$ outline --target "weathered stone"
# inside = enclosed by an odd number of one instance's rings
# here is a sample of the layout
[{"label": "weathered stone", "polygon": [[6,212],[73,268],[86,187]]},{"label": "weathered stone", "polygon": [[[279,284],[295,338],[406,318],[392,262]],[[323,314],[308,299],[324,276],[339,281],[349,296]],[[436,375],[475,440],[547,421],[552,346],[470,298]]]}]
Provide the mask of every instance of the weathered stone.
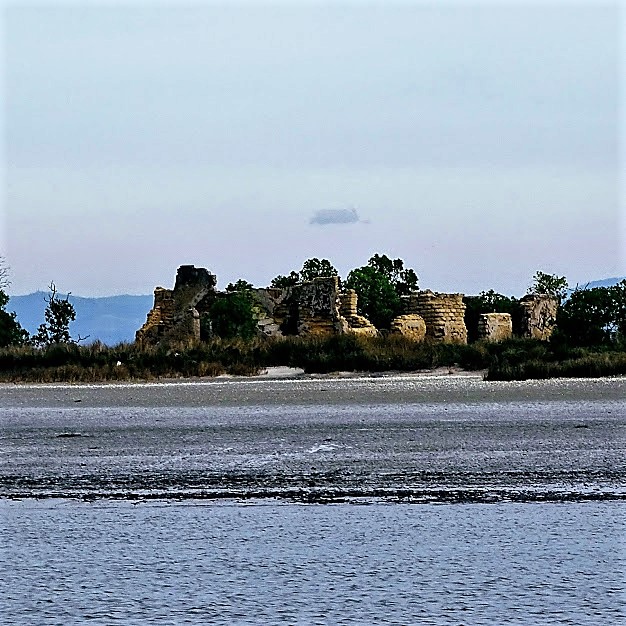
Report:
[{"label": "weathered stone", "polygon": [[406,314],[417,314],[424,319],[426,326],[426,338],[436,341],[459,343],[467,343],[467,330],[464,319],[465,307],[462,294],[454,294],[436,293],[429,290],[412,293],[403,299]]},{"label": "weathered stone", "polygon": [[512,319],[510,314],[506,313],[484,313],[480,315],[478,323],[478,338],[488,341],[501,341],[512,337]]},{"label": "weathered stone", "polygon": [[543,294],[535,294],[524,296],[520,301],[520,305],[522,313],[521,327],[523,336],[543,340],[548,340],[551,336],[556,318],[558,306],[558,302],[556,298]]},{"label": "weathered stone", "polygon": [[279,324],[277,324],[275,320],[271,318],[265,318],[258,320],[257,325],[260,332],[264,335],[275,337],[282,336]]},{"label": "weathered stone", "polygon": [[358,315],[357,311],[358,297],[356,291],[353,289],[348,289],[340,294],[340,312],[342,316],[347,317],[356,316]]},{"label": "weathered stone", "polygon": [[[250,290],[254,302],[253,310],[257,318],[257,326],[260,336],[278,336],[295,334],[306,335],[320,335],[350,333],[373,336],[379,332],[366,318],[357,314],[357,295],[352,289],[340,294],[338,276],[319,278],[283,289],[270,288]],[[200,339],[200,318],[202,314],[208,312],[217,295],[215,290],[216,278],[205,269],[188,265],[178,268],[174,290],[156,287],[153,309],[148,314],[146,323],[136,332],[136,341],[142,345],[155,345],[164,340],[190,344]]]},{"label": "weathered stone", "polygon": [[148,313],[146,323],[136,332],[136,341],[143,346],[159,344],[162,340],[189,345],[200,340],[200,313],[205,312],[213,301],[215,297],[216,277],[208,272],[205,268],[196,268],[192,265],[185,265],[178,268],[174,290],[157,287],[154,292],[154,304],[152,310]]},{"label": "weathered stone", "polygon": [[416,314],[408,314],[395,317],[390,326],[390,333],[394,334],[398,334],[418,342],[423,341],[426,335],[426,324],[423,318]]},{"label": "weathered stone", "polygon": [[319,334],[331,334],[341,332],[342,328],[340,321],[339,303],[339,292],[338,277],[334,276],[326,278],[316,278],[312,281],[301,283],[298,301],[298,334],[304,335]]},{"label": "weathered stone", "polygon": [[344,332],[365,336],[377,336],[378,332],[375,326],[366,318],[358,314],[357,310],[358,302],[358,297],[356,291],[352,289],[348,289],[340,294],[340,313],[346,324]]}]

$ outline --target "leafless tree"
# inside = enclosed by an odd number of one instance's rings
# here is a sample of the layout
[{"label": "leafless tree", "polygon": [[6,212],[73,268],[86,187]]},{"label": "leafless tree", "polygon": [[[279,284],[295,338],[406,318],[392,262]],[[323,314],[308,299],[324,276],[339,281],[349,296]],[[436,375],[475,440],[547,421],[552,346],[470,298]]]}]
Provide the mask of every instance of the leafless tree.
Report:
[{"label": "leafless tree", "polygon": [[3,290],[10,286],[9,273],[10,268],[9,268],[4,257],[0,255],[0,290]]}]

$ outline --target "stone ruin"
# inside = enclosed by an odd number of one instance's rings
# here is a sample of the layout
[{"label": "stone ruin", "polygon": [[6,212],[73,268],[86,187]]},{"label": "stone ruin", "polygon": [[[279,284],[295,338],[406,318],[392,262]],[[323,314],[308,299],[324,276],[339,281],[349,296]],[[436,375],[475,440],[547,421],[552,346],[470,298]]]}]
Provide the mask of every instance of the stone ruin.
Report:
[{"label": "stone ruin", "polygon": [[374,325],[366,318],[357,313],[357,307],[358,299],[356,291],[352,289],[348,289],[340,294],[340,314],[342,318],[346,320],[349,332],[360,335],[367,336],[376,336],[378,332]]},{"label": "stone ruin", "polygon": [[154,304],[144,324],[136,333],[136,341],[140,346],[155,345],[165,340],[183,344],[190,345],[200,340],[200,317],[202,313],[208,311],[216,296],[216,276],[210,273],[204,268],[197,268],[192,265],[183,265],[178,268],[174,289],[166,289],[162,287],[156,287],[154,291]]},{"label": "stone ruin", "polygon": [[321,335],[351,333],[374,336],[379,332],[367,319],[357,314],[357,294],[352,290],[340,291],[338,276],[319,278],[283,289],[252,289],[252,297],[264,315],[257,323],[264,334],[272,336],[293,335]]},{"label": "stone ruin", "polygon": [[524,296],[520,301],[522,317],[521,323],[523,336],[541,340],[548,340],[551,336],[556,319],[558,304],[558,300],[551,296],[543,294],[533,294]]},{"label": "stone ruin", "polygon": [[[371,322],[357,312],[357,293],[350,289],[341,292],[338,276],[315,279],[285,288],[260,288],[251,290],[259,335],[270,336],[301,335],[325,335],[351,333],[366,336],[376,336],[378,331]],[[154,292],[154,306],[148,314],[146,322],[136,333],[136,342],[143,346],[156,345],[163,341],[192,346],[201,339],[201,317],[208,312],[219,295],[216,289],[216,277],[205,269],[183,264],[178,270],[173,290],[157,287]],[[389,332],[419,341],[428,340],[438,342],[467,343],[464,295],[440,293],[424,290],[402,297],[403,313],[392,321]],[[544,339],[549,339],[556,314],[557,300],[548,296],[524,296],[520,302],[522,313],[522,336]],[[511,315],[498,313],[489,313],[479,316],[479,339],[499,341],[512,336]]]},{"label": "stone ruin", "polygon": [[420,315],[414,314],[404,314],[393,319],[390,326],[390,333],[396,335],[400,335],[411,339],[418,342],[424,341],[427,333],[426,324],[424,320]]},{"label": "stone ruin", "polygon": [[422,318],[425,324],[425,337],[429,340],[456,343],[467,343],[467,330],[464,319],[466,306],[463,300],[463,294],[453,294],[437,293],[425,289],[403,297],[404,310],[407,315],[418,316]]},{"label": "stone ruin", "polygon": [[[265,288],[251,290],[259,335],[273,336],[296,335],[321,335],[351,333],[374,336],[379,332],[368,320],[357,313],[357,295],[352,289],[340,293],[339,278],[335,277],[319,278],[283,289]],[[201,316],[208,312],[219,295],[215,288],[217,278],[205,269],[186,264],[178,269],[174,289],[157,287],[154,292],[154,304],[144,324],[136,333],[136,342],[142,346],[156,345],[164,341],[185,345],[192,345],[201,339]]]},{"label": "stone ruin", "polygon": [[551,296],[543,294],[525,295],[518,303],[518,308],[513,321],[513,315],[506,313],[484,313],[479,316],[478,323],[478,340],[501,341],[510,338],[515,335],[520,337],[544,340],[549,340],[555,324],[558,306],[558,300]]},{"label": "stone ruin", "polygon": [[479,340],[490,341],[500,341],[511,338],[513,334],[512,316],[508,313],[484,313],[480,315],[478,323],[478,336]]}]

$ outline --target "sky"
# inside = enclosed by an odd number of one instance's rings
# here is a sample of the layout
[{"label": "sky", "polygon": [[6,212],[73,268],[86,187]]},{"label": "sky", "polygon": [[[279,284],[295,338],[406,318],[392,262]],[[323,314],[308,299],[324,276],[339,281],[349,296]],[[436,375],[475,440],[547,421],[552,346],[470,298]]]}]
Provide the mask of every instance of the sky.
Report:
[{"label": "sky", "polygon": [[2,145],[0,251],[11,271],[10,295],[25,294],[55,283],[60,291],[86,296],[151,293],[156,285],[172,287],[178,265],[195,264],[217,274],[219,289],[239,278],[266,287],[274,276],[297,270],[308,257],[328,258],[344,277],[375,253],[401,258],[418,273],[421,288],[470,294],[490,289],[509,295],[523,295],[537,270],[566,276],[571,284],[626,274],[626,188],[623,176],[626,5],[622,1],[482,2],[375,2],[178,2],[5,2],[1,7]]}]

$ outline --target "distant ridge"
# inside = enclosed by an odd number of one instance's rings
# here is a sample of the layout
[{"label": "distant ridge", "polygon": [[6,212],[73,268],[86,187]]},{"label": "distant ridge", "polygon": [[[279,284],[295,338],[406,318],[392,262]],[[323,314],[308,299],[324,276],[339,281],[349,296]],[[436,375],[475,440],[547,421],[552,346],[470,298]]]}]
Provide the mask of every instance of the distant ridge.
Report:
[{"label": "distant ridge", "polygon": [[579,283],[578,286],[579,289],[588,289],[600,287],[609,287],[613,286],[626,279],[626,277],[613,277],[600,280],[592,281],[588,283]]},{"label": "distant ridge", "polygon": [[[74,305],[76,312],[76,321],[70,324],[70,332],[74,338],[89,336],[85,343],[91,343],[98,340],[107,345],[114,345],[124,342],[132,342],[135,338],[135,332],[144,324],[148,312],[153,304],[153,295],[125,295],[91,298],[70,295],[70,302]],[[49,293],[40,291],[31,294],[19,296],[11,296],[7,307],[7,311],[14,311],[20,324],[32,334],[36,332],[39,325],[44,322],[44,313],[46,306],[45,298]],[[67,294],[58,294],[63,298]]]}]

